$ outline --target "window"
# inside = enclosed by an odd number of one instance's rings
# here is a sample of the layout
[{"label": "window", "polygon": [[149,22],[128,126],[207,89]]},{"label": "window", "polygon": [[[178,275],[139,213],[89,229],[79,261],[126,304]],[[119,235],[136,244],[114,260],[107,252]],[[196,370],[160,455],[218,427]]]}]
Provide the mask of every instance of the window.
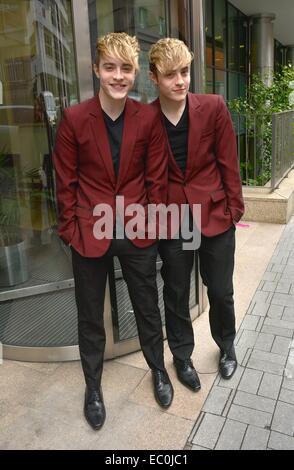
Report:
[{"label": "window", "polygon": [[233,72],[229,72],[228,75],[228,99],[231,100],[237,98],[239,95],[239,74]]},{"label": "window", "polygon": [[246,91],[246,87],[248,68],[248,41],[247,37],[248,25],[248,18],[236,8],[228,2],[224,0],[206,0],[205,5],[206,60],[206,91],[208,92],[221,94],[228,100],[244,95]]},{"label": "window", "polygon": [[[44,286],[73,278],[70,261],[56,233],[57,215],[52,154],[57,121],[61,113],[61,107],[77,98],[77,76],[75,66],[75,50],[73,46],[73,26],[70,0],[65,0],[63,14],[68,25],[67,34],[59,38],[68,51],[67,60],[71,73],[66,76],[55,67],[55,49],[61,49],[55,46],[54,38],[60,37],[56,28],[52,28],[48,7],[53,4],[58,7],[60,2],[32,0],[0,0],[0,70],[3,87],[3,100],[0,107],[0,208],[1,215],[0,232],[1,243],[7,248],[15,244],[20,247],[21,253],[20,262],[11,262],[9,256],[3,265],[1,256],[0,297],[0,319],[0,341],[10,344],[12,335],[20,346],[24,345],[28,347],[52,344],[57,345],[59,340],[56,334],[56,319],[52,301],[44,308],[47,293],[41,300],[31,296],[29,304],[17,298],[12,292],[35,286]],[[32,332],[38,320],[38,338],[31,335],[25,339],[25,329]],[[2,292],[9,292],[12,296],[8,307]],[[74,324],[76,313],[73,309],[70,323]],[[7,332],[7,322],[13,323],[13,329]],[[45,20],[43,14],[45,10],[47,14]],[[59,262],[52,264],[53,259]]]},{"label": "window", "polygon": [[212,68],[208,67],[206,69],[206,93],[208,93],[212,94],[214,91],[214,71]]},{"label": "window", "polygon": [[248,39],[248,21],[247,17],[240,12],[239,13],[239,71],[245,74],[249,73],[248,72]]},{"label": "window", "polygon": [[60,70],[61,70],[61,61],[60,48],[60,44],[58,39],[54,35],[54,41],[55,59],[55,64],[57,69]]},{"label": "window", "polygon": [[206,0],[205,18],[205,22],[206,44],[206,65],[208,66],[212,66],[214,61],[213,56],[213,32],[212,25],[213,27],[212,14],[212,0]]},{"label": "window", "polygon": [[57,7],[54,3],[51,7],[51,21],[53,26],[56,27],[57,27],[57,11],[56,9]]},{"label": "window", "polygon": [[44,27],[44,33],[45,51],[47,56],[51,58],[54,58],[53,45],[53,38],[52,34],[48,29]]},{"label": "window", "polygon": [[238,71],[239,67],[239,42],[238,13],[237,9],[228,4],[228,70]]},{"label": "window", "polygon": [[213,16],[214,26],[214,39],[215,57],[215,61],[214,66],[223,69],[226,67],[226,9],[226,5],[225,0],[218,0],[214,2]]},{"label": "window", "polygon": [[[189,3],[182,0],[174,0],[171,2],[164,0],[88,0],[91,41],[92,47],[92,60],[95,61],[95,46],[97,37],[113,31],[116,32],[124,31],[131,35],[136,35],[140,43],[141,50],[140,59],[140,73],[130,96],[142,102],[149,102],[154,100],[157,96],[157,91],[149,78],[149,71],[148,52],[152,44],[161,38],[167,36],[178,37],[186,42],[189,35],[187,17],[187,10]],[[93,76],[95,89],[98,89],[97,79]]]},{"label": "window", "polygon": [[282,66],[285,65],[286,61],[286,49],[278,40],[274,40],[274,63],[275,71],[278,72],[280,71]]}]

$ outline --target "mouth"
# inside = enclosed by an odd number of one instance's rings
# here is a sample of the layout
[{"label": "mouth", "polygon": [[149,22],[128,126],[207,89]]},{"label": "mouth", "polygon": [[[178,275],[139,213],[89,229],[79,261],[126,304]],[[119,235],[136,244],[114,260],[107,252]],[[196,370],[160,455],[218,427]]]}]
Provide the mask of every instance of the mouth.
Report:
[{"label": "mouth", "polygon": [[122,84],[110,84],[111,88],[113,88],[115,90],[121,91],[125,89],[126,87],[126,85]]},{"label": "mouth", "polygon": [[183,89],[180,89],[172,90],[176,93],[181,93],[186,92],[186,90],[184,87]]}]

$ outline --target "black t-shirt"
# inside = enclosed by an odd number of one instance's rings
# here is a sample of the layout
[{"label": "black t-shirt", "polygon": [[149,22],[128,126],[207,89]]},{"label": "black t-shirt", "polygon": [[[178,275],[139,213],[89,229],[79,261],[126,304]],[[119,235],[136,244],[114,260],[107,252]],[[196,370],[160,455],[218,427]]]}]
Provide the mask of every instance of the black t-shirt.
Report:
[{"label": "black t-shirt", "polygon": [[124,110],[114,122],[103,110],[103,115],[105,123],[107,130],[109,141],[113,162],[116,177],[118,175],[120,158],[120,149],[122,141],[124,121]]},{"label": "black t-shirt", "polygon": [[185,174],[187,161],[188,147],[188,128],[189,124],[188,103],[187,103],[183,113],[177,125],[171,123],[165,115],[164,120],[166,128],[171,149],[178,167],[182,170],[183,174]]}]

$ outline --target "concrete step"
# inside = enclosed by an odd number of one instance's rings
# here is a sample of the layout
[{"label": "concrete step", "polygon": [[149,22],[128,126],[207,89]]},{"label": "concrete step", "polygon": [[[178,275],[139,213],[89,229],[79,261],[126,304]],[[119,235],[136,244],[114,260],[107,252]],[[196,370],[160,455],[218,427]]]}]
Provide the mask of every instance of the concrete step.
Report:
[{"label": "concrete step", "polygon": [[249,221],[283,224],[287,224],[294,211],[294,171],[293,169],[283,181],[282,181],[277,189],[270,193],[266,187],[262,188],[257,188],[243,187],[243,193],[245,204],[245,214],[243,219]]}]

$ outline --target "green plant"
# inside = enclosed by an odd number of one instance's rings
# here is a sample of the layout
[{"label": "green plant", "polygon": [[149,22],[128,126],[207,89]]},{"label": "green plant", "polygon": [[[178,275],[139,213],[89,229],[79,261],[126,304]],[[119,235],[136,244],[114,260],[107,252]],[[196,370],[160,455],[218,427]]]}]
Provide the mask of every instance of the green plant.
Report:
[{"label": "green plant", "polygon": [[289,87],[290,82],[294,80],[294,68],[290,65],[284,67],[278,72],[273,75],[272,83],[269,87],[258,75],[253,76],[245,97],[238,98],[233,100],[228,103],[229,108],[235,121],[241,117],[243,124],[243,134],[246,135],[246,142],[247,148],[243,149],[241,157],[241,173],[242,181],[248,185],[263,185],[270,179],[271,175],[272,135],[272,114],[293,109],[289,101],[289,97],[291,90]]}]

